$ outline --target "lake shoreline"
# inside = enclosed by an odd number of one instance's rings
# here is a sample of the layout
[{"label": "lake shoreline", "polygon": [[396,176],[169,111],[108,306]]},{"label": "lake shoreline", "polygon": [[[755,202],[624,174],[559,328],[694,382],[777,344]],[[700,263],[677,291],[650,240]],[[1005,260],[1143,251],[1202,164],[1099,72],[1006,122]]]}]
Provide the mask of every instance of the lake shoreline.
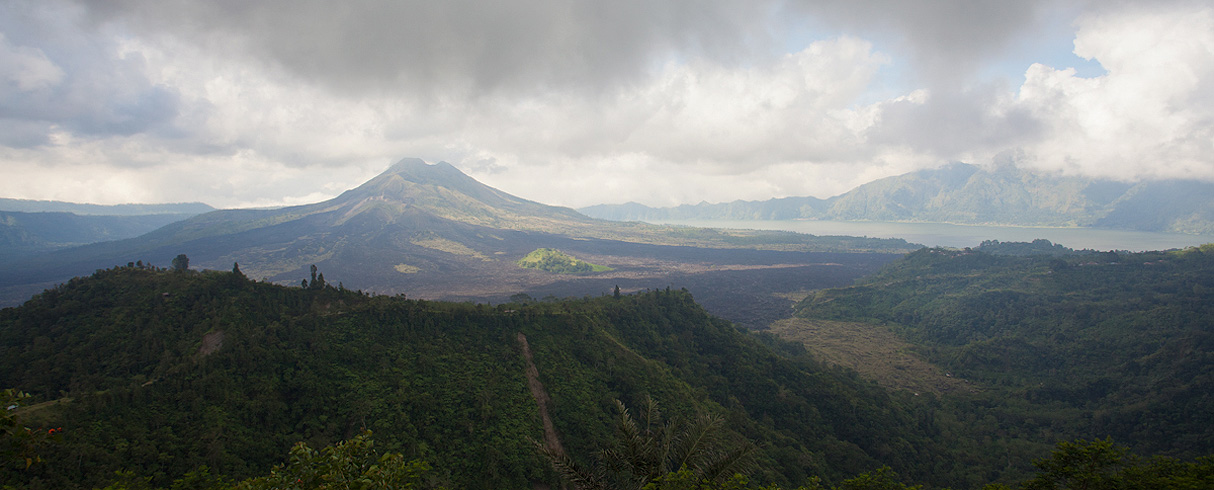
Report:
[{"label": "lake shoreline", "polygon": [[652,220],[652,224],[689,226],[707,228],[769,230],[790,231],[820,236],[853,236],[877,238],[899,238],[926,246],[955,248],[976,247],[984,240],[996,240],[1006,242],[1029,242],[1035,239],[1046,239],[1073,249],[1145,251],[1154,250],[1180,249],[1214,242],[1214,235],[1201,235],[1123,230],[1103,228],[1006,226],[913,222],[840,221],[799,219],[795,220]]}]

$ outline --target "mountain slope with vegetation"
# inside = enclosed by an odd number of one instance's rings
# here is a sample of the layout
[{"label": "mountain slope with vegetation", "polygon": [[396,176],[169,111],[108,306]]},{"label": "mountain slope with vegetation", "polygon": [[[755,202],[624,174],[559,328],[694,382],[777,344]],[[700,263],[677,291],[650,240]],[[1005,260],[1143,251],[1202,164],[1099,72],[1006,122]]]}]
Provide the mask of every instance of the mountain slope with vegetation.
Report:
[{"label": "mountain slope with vegetation", "polygon": [[[271,210],[220,210],[171,224],[140,237],[55,251],[0,265],[0,304],[17,304],[36,293],[73,277],[136,261],[163,265],[184,252],[197,267],[222,269],[237,261],[251,277],[286,284],[294,283],[313,263],[328,271],[330,281],[354,288],[386,294],[407,293],[415,297],[499,300],[519,292],[550,288],[568,278],[517,267],[516,261],[538,248],[558,249],[583,260],[615,269],[579,276],[577,285],[561,285],[564,296],[601,293],[624,283],[667,284],[672,274],[698,274],[710,266],[733,266],[762,250],[783,264],[820,264],[818,253],[877,252],[866,256],[881,263],[885,254],[903,253],[918,248],[902,240],[847,237],[820,237],[786,232],[726,231],[610,222],[588,218],[568,209],[520,199],[477,182],[447,163],[431,164],[406,158],[375,178],[326,202]],[[713,255],[715,250],[738,251],[737,256],[710,263],[696,257]]]},{"label": "mountain slope with vegetation", "polygon": [[610,268],[585,262],[558,250],[543,248],[531,252],[517,262],[520,267],[533,269],[560,274],[585,274],[595,272],[603,272],[611,270]]},{"label": "mountain slope with vegetation", "polygon": [[[434,479],[459,488],[531,488],[535,483],[555,484],[555,475],[530,441],[543,439],[542,406],[569,455],[587,466],[597,447],[611,437],[617,399],[636,407],[648,396],[660,401],[671,417],[690,418],[700,413],[722,416],[733,436],[754,442],[761,481],[798,484],[814,474],[833,480],[888,464],[907,476],[939,483],[974,482],[973,459],[952,449],[926,407],[889,393],[842,370],[823,366],[792,346],[754,336],[706,314],[685,291],[665,290],[614,297],[495,306],[424,301],[388,296],[368,296],[313,279],[302,289],[250,281],[238,272],[169,271],[137,266],[108,269],[47,291],[22,306],[0,310],[0,384],[34,394],[36,403],[20,415],[45,427],[61,427],[60,441],[44,449],[44,462],[29,469],[7,468],[2,479],[36,489],[101,486],[117,470],[132,470],[162,485],[202,466],[237,479],[263,473],[298,440],[319,447],[372,429],[382,448],[431,463]],[[537,403],[526,377],[530,361],[549,401]]]},{"label": "mountain slope with vegetation", "polygon": [[993,433],[1028,439],[1109,436],[1142,453],[1190,457],[1214,452],[1214,327],[1214,245],[1180,251],[1019,256],[993,255],[974,250],[922,249],[850,287],[819,291],[797,305],[797,316],[806,321],[845,322],[895,334],[913,346],[914,353],[972,386],[976,394],[952,398],[973,408],[982,407],[975,418]]},{"label": "mountain slope with vegetation", "polygon": [[953,163],[937,169],[922,170],[870,182],[841,195],[825,199],[809,197],[789,197],[769,200],[690,205],[667,208],[654,208],[635,203],[593,206],[580,209],[586,215],[604,219],[621,220],[789,220],[793,219],[855,221],[924,222],[985,225],[1097,227],[1145,231],[1207,234],[1214,233],[1214,184],[1196,181],[1146,181],[1134,184],[1114,181],[1039,174],[1009,166],[987,168],[961,163]]}]

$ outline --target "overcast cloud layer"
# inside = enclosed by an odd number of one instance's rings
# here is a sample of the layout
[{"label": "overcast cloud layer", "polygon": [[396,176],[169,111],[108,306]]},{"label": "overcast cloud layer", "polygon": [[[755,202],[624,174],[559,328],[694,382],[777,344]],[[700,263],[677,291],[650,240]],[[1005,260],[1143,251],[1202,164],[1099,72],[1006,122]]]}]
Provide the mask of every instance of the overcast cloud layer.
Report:
[{"label": "overcast cloud layer", "polygon": [[1129,180],[1214,177],[1214,9],[1205,2],[871,1],[845,2],[587,0],[326,2],[2,0],[0,18],[0,196],[99,203],[201,201],[220,207],[281,205],[319,201],[364,181],[404,156],[450,162],[489,185],[541,202],[572,206],[633,201],[656,205],[840,193],[873,179],[960,160],[984,165],[998,159],[1045,171]]}]

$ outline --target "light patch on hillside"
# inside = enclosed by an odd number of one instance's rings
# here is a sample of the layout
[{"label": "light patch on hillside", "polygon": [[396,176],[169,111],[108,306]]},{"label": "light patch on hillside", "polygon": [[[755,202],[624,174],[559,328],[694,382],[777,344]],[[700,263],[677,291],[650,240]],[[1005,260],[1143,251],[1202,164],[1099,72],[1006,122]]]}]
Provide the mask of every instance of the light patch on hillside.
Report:
[{"label": "light patch on hillside", "polygon": [[974,387],[922,359],[912,352],[910,345],[885,328],[861,323],[795,319],[784,319],[771,324],[770,332],[787,340],[801,343],[820,360],[853,369],[865,377],[873,380],[886,388],[908,390],[917,393],[945,393]]},{"label": "light patch on hillside", "polygon": [[203,337],[198,353],[199,357],[204,357],[217,351],[222,348],[225,337],[225,332],[222,330],[217,330],[206,333]]},{"label": "light patch on hillside", "polygon": [[408,274],[412,274],[420,272],[421,269],[418,267],[402,263],[394,266],[395,270],[401,273]]},{"label": "light patch on hillside", "polygon": [[413,239],[409,243],[419,246],[458,255],[471,256],[486,261],[490,261],[490,258],[460,243],[447,239],[435,236],[427,236]]},{"label": "light patch on hillside", "polygon": [[801,289],[796,291],[786,292],[781,292],[773,293],[773,296],[788,300],[794,304],[794,305],[814,294],[817,291]]}]

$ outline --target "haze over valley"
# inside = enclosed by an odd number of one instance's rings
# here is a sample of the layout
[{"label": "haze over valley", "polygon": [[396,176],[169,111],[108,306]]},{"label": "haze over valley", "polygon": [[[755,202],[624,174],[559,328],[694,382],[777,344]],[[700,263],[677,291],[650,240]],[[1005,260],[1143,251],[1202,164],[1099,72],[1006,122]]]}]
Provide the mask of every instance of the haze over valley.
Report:
[{"label": "haze over valley", "polygon": [[769,0],[442,2],[121,2],[10,0],[0,2],[0,474],[2,489],[240,489],[403,488],[797,490],[923,489],[1214,488],[1214,103],[1214,7],[1200,1],[834,2]]},{"label": "haze over valley", "polygon": [[[538,298],[600,295],[620,285],[627,292],[676,284],[718,299],[725,305],[718,312],[749,303],[786,305],[762,316],[782,315],[788,302],[771,295],[841,285],[918,246],[900,240],[812,236],[785,232],[719,231],[593,220],[572,210],[523,200],[479,183],[447,163],[428,164],[418,159],[403,159],[376,178],[327,202],[269,210],[219,210],[177,222],[142,236],[29,256],[0,265],[4,279],[0,285],[11,305],[19,303],[33,293],[90,271],[136,261],[164,266],[180,253],[188,256],[195,267],[224,270],[237,262],[247,276],[291,286],[308,276],[309,267],[318,266],[330,283],[379,294],[401,294],[432,299],[499,301],[521,292]],[[519,267],[515,261],[540,248],[556,249],[611,269],[586,275],[553,274]],[[734,314],[733,319],[757,326],[757,321]],[[764,281],[763,275],[784,274],[780,281]],[[752,312],[761,309],[750,304],[741,308]]]}]

